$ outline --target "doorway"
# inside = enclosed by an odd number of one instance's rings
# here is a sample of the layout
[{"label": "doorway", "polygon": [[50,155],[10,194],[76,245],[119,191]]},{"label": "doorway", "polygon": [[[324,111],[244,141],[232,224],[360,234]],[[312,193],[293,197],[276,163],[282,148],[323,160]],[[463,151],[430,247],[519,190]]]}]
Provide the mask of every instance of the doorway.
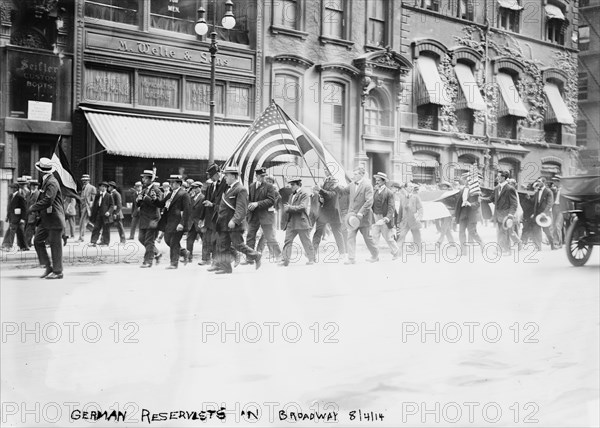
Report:
[{"label": "doorway", "polygon": [[51,158],[58,138],[56,135],[38,134],[31,134],[22,133],[17,134],[18,148],[18,158],[16,176],[20,177],[24,175],[28,175],[34,178],[38,178],[38,172],[35,168],[35,163],[42,157]]},{"label": "doorway", "polygon": [[367,174],[371,177],[378,172],[382,172],[390,176],[390,157],[389,153],[367,152],[368,162],[368,169]]}]

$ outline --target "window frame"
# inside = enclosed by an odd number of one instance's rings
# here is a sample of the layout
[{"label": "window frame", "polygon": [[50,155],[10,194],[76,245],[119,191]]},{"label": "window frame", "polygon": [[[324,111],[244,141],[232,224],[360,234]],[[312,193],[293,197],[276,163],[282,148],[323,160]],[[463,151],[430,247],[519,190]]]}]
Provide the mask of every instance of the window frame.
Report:
[{"label": "window frame", "polygon": [[[520,33],[521,27],[521,13],[523,9],[517,10],[509,9],[504,7],[498,6],[498,10],[497,17],[496,27],[505,31],[516,33]],[[506,21],[506,25],[503,25],[504,18]]]},{"label": "window frame", "polygon": [[[385,0],[369,0],[364,3],[368,6],[365,15],[366,23],[365,45],[372,49],[380,49],[390,44],[390,21],[385,16],[391,16],[390,9],[392,2]],[[383,34],[381,44],[376,43],[372,40],[370,40],[372,28],[372,23],[376,22],[381,23],[383,27]],[[373,10],[376,6],[376,2],[380,1],[382,5],[382,17],[374,17]]]},{"label": "window frame", "polygon": [[[305,29],[305,20],[306,2],[303,0],[271,0],[270,3],[271,7],[270,28],[270,32],[273,34],[281,34],[294,37],[298,37],[304,39],[308,38],[308,33],[304,31]],[[295,4],[296,13],[296,17],[295,21],[296,23],[295,27],[284,25],[284,21],[280,23],[276,20],[276,16],[279,9],[276,7],[279,3],[288,4],[292,3]]]},{"label": "window frame", "polygon": [[589,76],[587,72],[585,71],[582,71],[578,72],[578,99],[579,101],[586,100],[588,99],[589,81]]},{"label": "window frame", "polygon": [[[302,91],[302,75],[294,70],[291,70],[287,68],[280,68],[273,71],[273,80],[271,84],[271,98],[277,102],[280,98],[276,96],[277,78],[280,76],[284,76],[288,78],[294,79],[297,84],[296,89],[298,96],[295,106],[296,112],[295,110],[296,115],[289,111],[285,112],[296,120],[301,121],[301,116],[303,112],[302,105],[303,94]],[[277,103],[283,108],[288,104],[284,103]],[[287,84],[285,82],[283,90]]]}]

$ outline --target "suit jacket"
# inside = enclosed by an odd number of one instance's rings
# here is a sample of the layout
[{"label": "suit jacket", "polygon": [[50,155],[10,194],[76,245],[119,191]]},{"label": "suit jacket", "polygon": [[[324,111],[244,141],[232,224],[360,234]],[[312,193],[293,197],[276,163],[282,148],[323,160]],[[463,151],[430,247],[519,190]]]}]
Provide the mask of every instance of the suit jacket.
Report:
[{"label": "suit jacket", "polygon": [[140,229],[156,229],[158,226],[158,222],[160,218],[160,210],[157,205],[162,198],[162,194],[153,189],[150,185],[147,187],[143,187],[142,192],[138,196],[135,203],[139,209],[139,225]]},{"label": "suit jacket", "polygon": [[122,210],[122,198],[120,193],[115,189],[110,193],[113,199],[114,206],[113,215],[113,216],[115,220],[123,220],[124,216]]},{"label": "suit jacket", "polygon": [[301,189],[291,195],[288,202],[288,209],[284,208],[284,221],[283,228],[286,230],[302,230],[311,228],[309,217],[309,210],[310,198],[308,194]]},{"label": "suit jacket", "polygon": [[62,196],[60,186],[57,180],[52,174],[48,174],[44,179],[40,189],[40,192],[36,203],[31,206],[30,210],[40,212],[40,221],[39,226],[48,230],[59,230],[65,228],[65,219]]},{"label": "suit jacket", "polygon": [[18,224],[22,220],[26,221],[28,216],[27,211],[27,206],[25,198],[20,191],[17,191],[10,195],[9,196],[7,211],[7,219],[8,223],[13,224]]},{"label": "suit jacket", "polygon": [[462,222],[473,223],[477,223],[479,219],[479,211],[480,203],[478,195],[473,195],[469,193],[467,200],[471,205],[469,206],[462,206],[463,202],[463,192],[466,187],[462,187],[459,192],[455,208],[455,220],[457,224]]},{"label": "suit jacket", "polygon": [[[239,181],[233,184],[229,189],[222,194],[218,208],[217,214],[216,231],[225,232],[233,230],[242,231],[244,228],[245,219],[247,215],[248,199],[248,192]],[[231,219],[235,222],[235,227],[232,229],[229,228],[228,224]]]},{"label": "suit jacket", "polygon": [[380,214],[387,218],[390,221],[386,224],[390,228],[394,227],[393,226],[395,212],[394,199],[394,195],[392,191],[384,185],[384,189],[380,192],[379,189],[374,190],[373,211],[375,214],[375,206],[379,210],[378,214]]},{"label": "suit jacket", "polygon": [[188,224],[186,228],[188,231],[194,228],[199,228],[202,221],[201,218],[204,208],[203,203],[205,199],[204,193],[200,192],[192,198],[190,198],[191,207],[190,208],[190,214]]},{"label": "suit jacket", "polygon": [[492,218],[497,222],[503,222],[506,217],[510,214],[514,216],[516,214],[517,206],[517,193],[506,183],[502,189],[500,185],[496,186],[493,193],[486,201],[493,202],[495,205],[494,214]]},{"label": "suit jacket", "polygon": [[132,205],[132,209],[131,214],[132,218],[140,217],[139,216],[139,206],[134,202],[138,199],[137,198],[141,193],[142,192],[139,193],[134,190],[135,191],[132,191],[134,203]]},{"label": "suit jacket", "polygon": [[204,207],[201,220],[204,220],[204,223],[207,228],[213,230],[217,230],[216,226],[218,214],[217,214],[223,193],[229,188],[224,178],[221,178],[218,184],[214,182],[208,187],[205,197],[205,201],[209,201],[214,205],[211,207]]},{"label": "suit jacket", "polygon": [[248,210],[248,223],[252,223],[264,225],[269,225],[274,223],[275,219],[275,209],[274,207],[279,195],[273,185],[265,182],[261,183],[261,185],[257,187],[257,182],[250,184],[248,195],[248,203],[255,202],[259,205],[252,211]]},{"label": "suit jacket", "polygon": [[544,213],[549,216],[551,216],[552,208],[554,204],[554,197],[552,191],[545,186],[541,191],[542,193],[541,200],[539,200],[539,190],[533,195],[534,201],[534,209],[533,213],[534,217],[542,213]]},{"label": "suit jacket", "polygon": [[[114,211],[114,200],[111,194],[107,191],[103,196],[100,192],[97,193],[92,206],[90,219],[91,218],[92,222],[97,221],[97,217],[99,216],[103,218],[105,223],[111,223],[113,219],[112,215]],[[102,198],[101,202],[100,200],[101,196]],[[105,214],[108,213],[108,216]]]},{"label": "suit jacket", "polygon": [[341,224],[341,219],[339,207],[339,198],[338,193],[335,188],[327,189],[321,188],[319,191],[319,195],[323,201],[318,214],[318,220],[321,222],[333,224]]},{"label": "suit jacket", "polygon": [[30,209],[36,202],[38,198],[40,193],[39,189],[36,190],[31,192],[27,195],[26,199],[26,203],[28,212],[27,219],[27,223],[30,224],[35,223],[37,219],[38,215],[37,213],[30,210]]},{"label": "suit jacket", "polygon": [[85,187],[82,188],[80,193],[81,195],[81,207],[82,211],[86,209],[91,217],[91,209],[97,193],[97,191],[95,187],[88,183]]},{"label": "suit jacket", "polygon": [[177,226],[181,224],[185,228],[189,225],[189,221],[191,202],[189,194],[181,186],[175,194],[172,200],[171,199],[174,191],[172,190],[163,198],[158,200],[156,203],[159,207],[164,208],[158,228],[166,233],[175,233]]},{"label": "suit jacket", "polygon": [[373,187],[369,180],[364,178],[357,184],[353,182],[348,185],[346,189],[349,193],[349,200],[348,213],[363,214],[359,228],[370,227],[372,223],[372,216],[373,192]]}]

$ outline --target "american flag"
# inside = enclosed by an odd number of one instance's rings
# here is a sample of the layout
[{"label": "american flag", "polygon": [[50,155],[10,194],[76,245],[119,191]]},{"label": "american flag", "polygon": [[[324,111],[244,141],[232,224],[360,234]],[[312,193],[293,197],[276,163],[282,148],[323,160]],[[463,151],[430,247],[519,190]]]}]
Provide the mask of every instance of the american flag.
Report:
[{"label": "american flag", "polygon": [[264,112],[256,119],[225,164],[225,166],[236,165],[239,169],[242,182],[248,184],[252,182],[255,169],[283,155],[302,156],[294,137],[291,133],[277,105],[273,101]]},{"label": "american flag", "polygon": [[484,180],[483,179],[483,175],[479,172],[479,168],[476,164],[472,164],[469,169],[469,173],[463,174],[463,177],[466,177],[470,195],[481,195],[480,181]]}]

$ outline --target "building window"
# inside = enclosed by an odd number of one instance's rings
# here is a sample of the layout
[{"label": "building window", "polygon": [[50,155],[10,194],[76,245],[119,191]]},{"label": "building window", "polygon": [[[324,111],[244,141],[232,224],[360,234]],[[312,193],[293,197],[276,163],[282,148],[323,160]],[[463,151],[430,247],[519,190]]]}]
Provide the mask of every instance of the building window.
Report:
[{"label": "building window", "polygon": [[250,117],[251,113],[250,105],[251,107],[250,99],[251,89],[249,86],[241,85],[229,85],[227,92],[227,116],[231,116]]},{"label": "building window", "polygon": [[545,135],[545,139],[548,144],[558,144],[558,145],[562,144],[562,125],[559,123],[553,123],[551,124],[546,124],[544,127]]},{"label": "building window", "polygon": [[300,89],[299,78],[295,76],[287,74],[276,74],[273,89],[273,98],[282,109],[291,117],[298,120],[299,112],[299,106],[301,94]]},{"label": "building window", "polygon": [[520,30],[520,17],[521,9],[520,5],[518,9],[514,9],[505,7],[499,7],[498,11],[497,26],[498,27],[507,31],[518,33]]},{"label": "building window", "polygon": [[300,22],[301,18],[300,4],[300,0],[273,0],[272,4],[273,10],[273,25],[276,26],[296,30],[301,30]]},{"label": "building window", "polygon": [[325,0],[323,14],[323,35],[339,39],[346,39],[345,24],[346,20],[345,13],[345,0]]},{"label": "building window", "polygon": [[437,12],[440,10],[440,0],[422,0],[421,3],[421,7],[425,9]]},{"label": "building window", "polygon": [[497,136],[500,138],[517,139],[517,123],[518,117],[510,115],[509,115],[498,118],[497,127]]},{"label": "building window", "polygon": [[417,107],[418,124],[418,128],[421,129],[438,130],[438,123],[439,107],[437,104],[430,103],[424,104]]},{"label": "building window", "polygon": [[380,47],[384,47],[387,43],[386,19],[385,19],[388,14],[387,5],[388,7],[388,1],[384,0],[370,0],[366,2],[367,8],[368,24],[367,44],[371,46]]},{"label": "building window", "polygon": [[498,166],[498,171],[506,171],[509,173],[509,177],[519,181],[518,173],[520,168],[517,160],[506,158],[499,161]]},{"label": "building window", "polygon": [[200,6],[200,0],[180,0],[176,3],[171,0],[152,0],[150,8],[150,26],[154,28],[191,35],[195,34],[194,29],[195,24],[198,18],[197,11]]},{"label": "building window", "polygon": [[473,110],[467,108],[456,110],[457,123],[456,124],[459,132],[467,134],[472,134],[473,132],[474,119]]},{"label": "building window", "polygon": [[323,131],[323,141],[337,159],[342,159],[342,149],[344,142],[346,115],[345,102],[346,98],[345,85],[336,82],[326,81],[323,87],[324,92],[322,109]]},{"label": "building window", "polygon": [[578,99],[581,100],[587,100],[588,96],[588,76],[586,72],[581,72],[583,73],[578,73]]},{"label": "building window", "polygon": [[364,121],[365,125],[374,127],[389,126],[389,112],[384,103],[379,97],[375,96],[369,96],[365,102],[365,116]]},{"label": "building window", "polygon": [[559,44],[560,45],[564,45],[564,21],[559,19],[547,19],[547,40],[553,43]]},{"label": "building window", "polygon": [[587,26],[581,26],[579,27],[578,36],[578,46],[580,51],[586,51],[589,49],[590,39],[590,27],[586,25]]},{"label": "building window", "polygon": [[[200,82],[186,81],[186,101],[185,106],[187,110],[195,112],[208,113],[210,110],[210,84],[206,82]],[[223,85],[218,83],[215,87],[215,114],[223,114]]]},{"label": "building window", "polygon": [[119,23],[135,25],[139,25],[140,19],[139,20],[140,14],[138,0],[85,0],[85,16],[89,18],[97,19]]},{"label": "building window", "polygon": [[473,4],[472,0],[458,0],[457,5],[457,17],[466,20],[473,21],[474,17],[473,10]]},{"label": "building window", "polygon": [[587,123],[585,120],[581,120],[577,122],[576,137],[576,145],[579,147],[583,147],[587,146]]}]

